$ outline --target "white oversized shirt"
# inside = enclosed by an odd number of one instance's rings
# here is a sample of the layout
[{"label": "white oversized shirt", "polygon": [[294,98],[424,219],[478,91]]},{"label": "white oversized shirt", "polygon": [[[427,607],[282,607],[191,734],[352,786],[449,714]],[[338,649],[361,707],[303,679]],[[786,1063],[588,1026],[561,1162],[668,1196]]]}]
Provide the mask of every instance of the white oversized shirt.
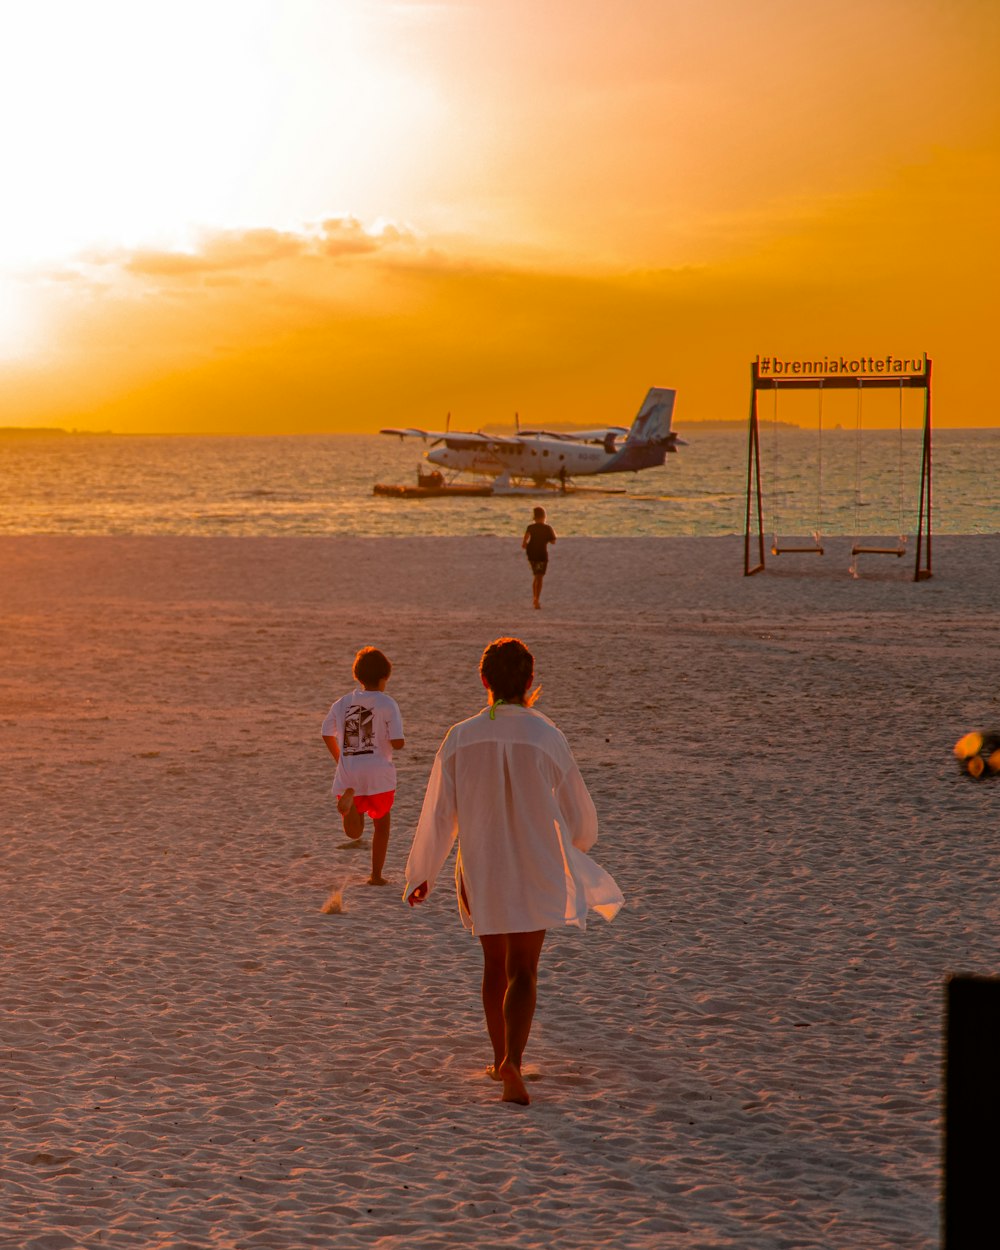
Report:
[{"label": "white oversized shirt", "polygon": [[341,794],[349,787],[360,795],[383,793],[395,789],[396,775],[391,740],[404,738],[401,713],[394,699],[381,691],[356,689],[332,705],[323,723],[321,732],[324,737],[334,737],[341,752],[332,787],[333,794]]},{"label": "white oversized shirt", "polygon": [[424,881],[433,886],[457,836],[456,884],[462,922],[477,935],[532,931],[569,924],[584,929],[589,906],[610,921],[625,901],[615,881],[585,853],[598,839],[595,807],[562,732],[541,713],[521,706],[500,704],[491,720],[488,709],[452,727],[436,755],[405,872],[407,895]]}]

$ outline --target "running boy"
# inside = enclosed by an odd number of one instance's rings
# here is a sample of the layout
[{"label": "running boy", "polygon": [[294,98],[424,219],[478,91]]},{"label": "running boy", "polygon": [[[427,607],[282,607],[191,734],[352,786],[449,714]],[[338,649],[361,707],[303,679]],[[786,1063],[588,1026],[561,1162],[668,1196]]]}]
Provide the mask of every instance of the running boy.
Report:
[{"label": "running boy", "polygon": [[368,646],[358,651],[354,661],[353,674],[360,687],[333,703],[322,725],[322,736],[337,765],[332,787],[343,822],[345,835],[354,841],[362,836],[365,814],[370,815],[373,821],[372,870],[367,884],[377,886],[388,884],[382,873],[388,846],[396,779],[393,751],[404,748],[403,726],[399,708],[394,699],[384,693],[393,666],[381,650]]}]

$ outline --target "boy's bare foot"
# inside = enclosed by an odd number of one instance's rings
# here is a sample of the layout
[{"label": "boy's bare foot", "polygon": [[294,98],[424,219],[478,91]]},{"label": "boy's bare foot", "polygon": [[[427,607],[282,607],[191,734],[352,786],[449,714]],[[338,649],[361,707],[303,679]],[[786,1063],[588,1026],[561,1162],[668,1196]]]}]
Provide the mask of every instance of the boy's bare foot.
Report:
[{"label": "boy's bare foot", "polygon": [[366,883],[371,886],[384,886],[389,884],[388,880],[380,876],[373,876],[375,875],[369,877]]},{"label": "boy's bare foot", "polygon": [[500,1077],[503,1083],[503,1092],[500,1100],[526,1106],[530,1104],[530,1097],[520,1072],[506,1060],[500,1067]]},{"label": "boy's bare foot", "polygon": [[347,788],[337,799],[337,809],[342,816],[346,816],[351,810],[353,806],[354,792],[354,788]]}]

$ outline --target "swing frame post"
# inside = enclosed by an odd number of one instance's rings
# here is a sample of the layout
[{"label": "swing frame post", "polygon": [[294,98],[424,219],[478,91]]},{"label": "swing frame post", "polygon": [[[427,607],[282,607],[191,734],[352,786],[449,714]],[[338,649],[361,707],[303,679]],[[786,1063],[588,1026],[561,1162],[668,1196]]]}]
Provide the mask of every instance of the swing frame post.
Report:
[{"label": "swing frame post", "polygon": [[[759,365],[756,360],[751,366],[751,392],[748,437],[746,509],[744,557],[744,575],[749,576],[765,570],[763,517],[760,471],[760,449],[757,399],[759,375]],[[758,549],[757,564],[751,568],[751,505],[754,488],[756,492],[756,512]]]},{"label": "swing frame post", "polygon": [[924,425],[923,431],[920,492],[914,581],[930,579],[932,575],[931,477],[932,462],[931,415],[931,360],[926,358],[925,365]]},{"label": "swing frame post", "polygon": [[[764,571],[763,507],[760,475],[758,394],[760,390],[864,389],[920,388],[924,391],[922,454],[914,582],[932,578],[931,554],[932,534],[931,511],[932,489],[931,383],[932,361],[925,356],[922,370],[916,373],[865,376],[820,374],[808,376],[761,376],[759,358],[751,365],[751,395],[749,423],[744,576]],[[756,502],[757,533],[760,559],[755,567],[750,566],[752,530],[752,502],[755,495]],[[901,556],[903,552],[896,548],[858,548],[856,544],[852,553],[881,554]],[[811,548],[773,548],[773,554],[798,551],[822,554],[822,547]]]}]

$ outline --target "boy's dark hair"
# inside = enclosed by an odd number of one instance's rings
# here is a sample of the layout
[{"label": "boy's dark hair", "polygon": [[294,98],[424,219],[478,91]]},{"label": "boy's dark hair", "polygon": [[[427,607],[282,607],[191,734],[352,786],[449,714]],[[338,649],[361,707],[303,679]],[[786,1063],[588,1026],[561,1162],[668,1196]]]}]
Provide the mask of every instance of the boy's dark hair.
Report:
[{"label": "boy's dark hair", "polygon": [[546,515],[544,508],[536,506],[533,511],[533,515],[536,522],[542,521],[545,519]]},{"label": "boy's dark hair", "polygon": [[512,702],[526,701],[527,690],[533,678],[534,667],[533,656],[520,639],[512,637],[502,637],[487,646],[482,655],[480,665],[480,673],[496,699]]},{"label": "boy's dark hair", "polygon": [[391,675],[392,667],[391,663],[385,655],[375,647],[367,646],[358,651],[355,658],[353,668],[353,675],[364,687],[375,687],[383,678],[387,678]]}]

